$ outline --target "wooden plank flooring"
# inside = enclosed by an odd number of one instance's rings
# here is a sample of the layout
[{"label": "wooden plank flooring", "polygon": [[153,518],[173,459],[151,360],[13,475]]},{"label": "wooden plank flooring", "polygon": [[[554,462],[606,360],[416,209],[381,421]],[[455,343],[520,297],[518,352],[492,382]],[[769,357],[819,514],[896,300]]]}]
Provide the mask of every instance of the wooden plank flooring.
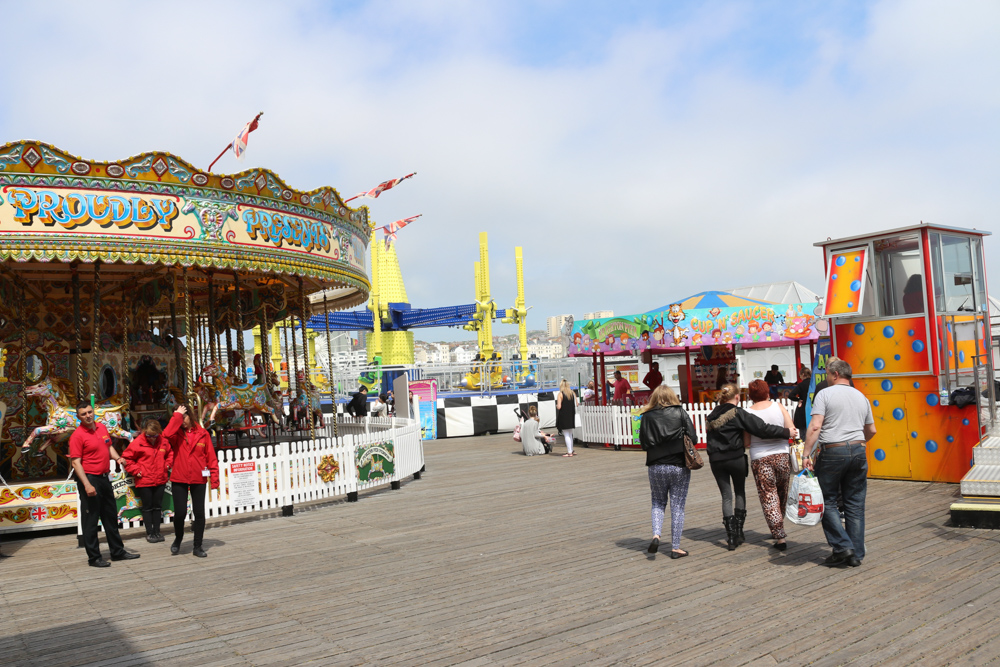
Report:
[{"label": "wooden plank flooring", "polygon": [[1000,638],[995,631],[1000,595],[1000,532],[947,527],[948,510],[958,486],[873,480],[869,484],[867,522],[868,555],[861,569],[830,569],[820,564],[829,551],[820,528],[789,527],[790,550],[782,554],[769,547],[769,535],[750,479],[746,544],[731,554],[724,547],[719,494],[708,469],[693,472],[683,544],[689,559],[648,558],[649,494],[642,453],[580,448],[577,458],[519,456],[520,445],[504,435],[427,443],[424,478],[362,496],[359,503],[335,502],[296,507],[295,516],[210,524],[206,537],[207,560],[191,557],[190,533],[180,556],[170,557],[166,544],[147,544],[136,530],[126,533],[126,545],[143,558],[100,570],[88,567],[71,534],[3,542],[0,566],[0,665],[67,665],[463,665],[473,667],[504,665],[978,665],[1000,660]]}]

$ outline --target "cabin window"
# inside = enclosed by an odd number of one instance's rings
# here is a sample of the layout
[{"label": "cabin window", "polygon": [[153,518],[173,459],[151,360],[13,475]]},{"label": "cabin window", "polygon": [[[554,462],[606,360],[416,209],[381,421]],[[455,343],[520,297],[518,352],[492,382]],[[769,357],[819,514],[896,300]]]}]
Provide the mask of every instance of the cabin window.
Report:
[{"label": "cabin window", "polygon": [[873,285],[873,276],[869,264],[869,247],[867,245],[830,251],[828,265],[824,306],[824,313],[828,317],[871,315],[875,312],[872,299],[865,296],[871,293]]},{"label": "cabin window", "polygon": [[906,314],[923,314],[925,311],[923,266],[918,237],[914,236],[894,237],[876,240],[874,244],[876,272],[879,286],[878,293],[881,316],[898,316]]},{"label": "cabin window", "polygon": [[25,360],[25,376],[27,383],[31,385],[39,383],[46,377],[48,369],[47,361],[39,355],[34,353],[29,353]]},{"label": "cabin window", "polygon": [[935,233],[931,233],[931,254],[934,277],[934,294],[936,310],[940,313],[949,313],[972,312],[986,307],[986,296],[983,279],[981,239],[963,236]]}]

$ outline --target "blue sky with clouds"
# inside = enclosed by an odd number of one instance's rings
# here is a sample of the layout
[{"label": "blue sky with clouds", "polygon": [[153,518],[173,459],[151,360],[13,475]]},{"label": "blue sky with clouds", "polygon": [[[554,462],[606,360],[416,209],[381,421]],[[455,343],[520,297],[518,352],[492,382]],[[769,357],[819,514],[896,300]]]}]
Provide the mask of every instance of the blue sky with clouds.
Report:
[{"label": "blue sky with clouds", "polygon": [[[638,312],[698,291],[793,279],[819,291],[823,263],[814,241],[926,221],[994,230],[1000,209],[997,116],[1000,109],[1000,4],[993,2],[632,2],[384,0],[373,2],[8,3],[4,7],[8,52],[17,54],[0,73],[0,139],[36,138],[92,159],[112,159],[161,148],[205,167],[250,116],[265,111],[244,163],[223,157],[217,172],[267,166],[301,190],[329,184],[348,195],[416,169],[418,177],[369,205],[379,224],[422,212],[424,217],[401,233],[397,247],[411,300],[418,307],[470,302],[478,232],[489,231],[494,295],[503,306],[514,301],[513,246],[524,245],[532,326],[543,327],[545,315],[611,308],[620,313]],[[1000,276],[1000,249],[987,240],[987,273]],[[443,330],[420,337],[467,336]]]}]

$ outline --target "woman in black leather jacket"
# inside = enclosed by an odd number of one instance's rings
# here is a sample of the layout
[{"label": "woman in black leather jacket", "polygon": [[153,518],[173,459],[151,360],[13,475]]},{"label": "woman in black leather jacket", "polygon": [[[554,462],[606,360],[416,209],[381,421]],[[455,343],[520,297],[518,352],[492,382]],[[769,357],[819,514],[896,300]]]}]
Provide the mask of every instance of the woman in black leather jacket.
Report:
[{"label": "woman in black leather jacket", "polygon": [[787,439],[793,435],[789,429],[768,424],[756,416],[739,407],[740,392],[736,384],[727,384],[722,387],[719,398],[719,404],[706,419],[707,435],[707,450],[711,469],[722,495],[723,521],[726,529],[728,550],[733,550],[745,541],[743,527],[746,518],[745,483],[749,468],[745,452],[743,435],[744,431],[765,439]]},{"label": "woman in black leather jacket", "polygon": [[648,548],[648,553],[657,553],[659,540],[668,500],[671,508],[671,548],[670,557],[675,559],[687,556],[688,552],[680,549],[680,542],[684,521],[684,511],[691,473],[685,464],[683,436],[687,434],[694,443],[697,438],[691,418],[681,406],[677,395],[667,386],[661,384],[652,391],[648,404],[642,408],[639,438],[641,446],[647,455],[646,459],[652,499],[652,517],[653,539]]}]

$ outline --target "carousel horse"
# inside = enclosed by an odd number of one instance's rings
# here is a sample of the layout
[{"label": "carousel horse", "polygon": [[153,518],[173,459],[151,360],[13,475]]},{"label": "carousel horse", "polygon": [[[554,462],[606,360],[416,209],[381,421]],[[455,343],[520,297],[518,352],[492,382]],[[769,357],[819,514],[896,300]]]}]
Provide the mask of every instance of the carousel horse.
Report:
[{"label": "carousel horse", "polygon": [[310,383],[308,389],[304,391],[300,389],[296,397],[290,404],[290,411],[293,416],[293,420],[297,422],[306,415],[307,401],[308,398],[308,406],[312,408],[313,421],[315,425],[318,420],[322,420],[322,411],[320,397],[320,393],[314,385]]},{"label": "carousel horse", "polygon": [[[36,455],[42,454],[51,444],[65,442],[80,423],[70,404],[71,387],[64,380],[52,379],[25,388],[26,396],[42,398],[47,411],[47,420],[45,425],[34,429],[25,441],[21,449],[22,454],[27,454],[35,438],[42,436],[45,440]],[[131,441],[133,435],[123,428],[127,404],[116,395],[95,405],[95,420],[106,427],[110,437]]]},{"label": "carousel horse", "polygon": [[196,384],[195,391],[200,393],[210,387],[212,395],[209,402],[220,404],[218,409],[224,412],[239,410],[268,415],[277,423],[278,419],[273,408],[271,395],[266,384],[262,385],[242,384],[238,385],[232,384],[226,376],[225,370],[217,362],[213,362],[202,369],[202,376],[213,379],[211,384]]}]

